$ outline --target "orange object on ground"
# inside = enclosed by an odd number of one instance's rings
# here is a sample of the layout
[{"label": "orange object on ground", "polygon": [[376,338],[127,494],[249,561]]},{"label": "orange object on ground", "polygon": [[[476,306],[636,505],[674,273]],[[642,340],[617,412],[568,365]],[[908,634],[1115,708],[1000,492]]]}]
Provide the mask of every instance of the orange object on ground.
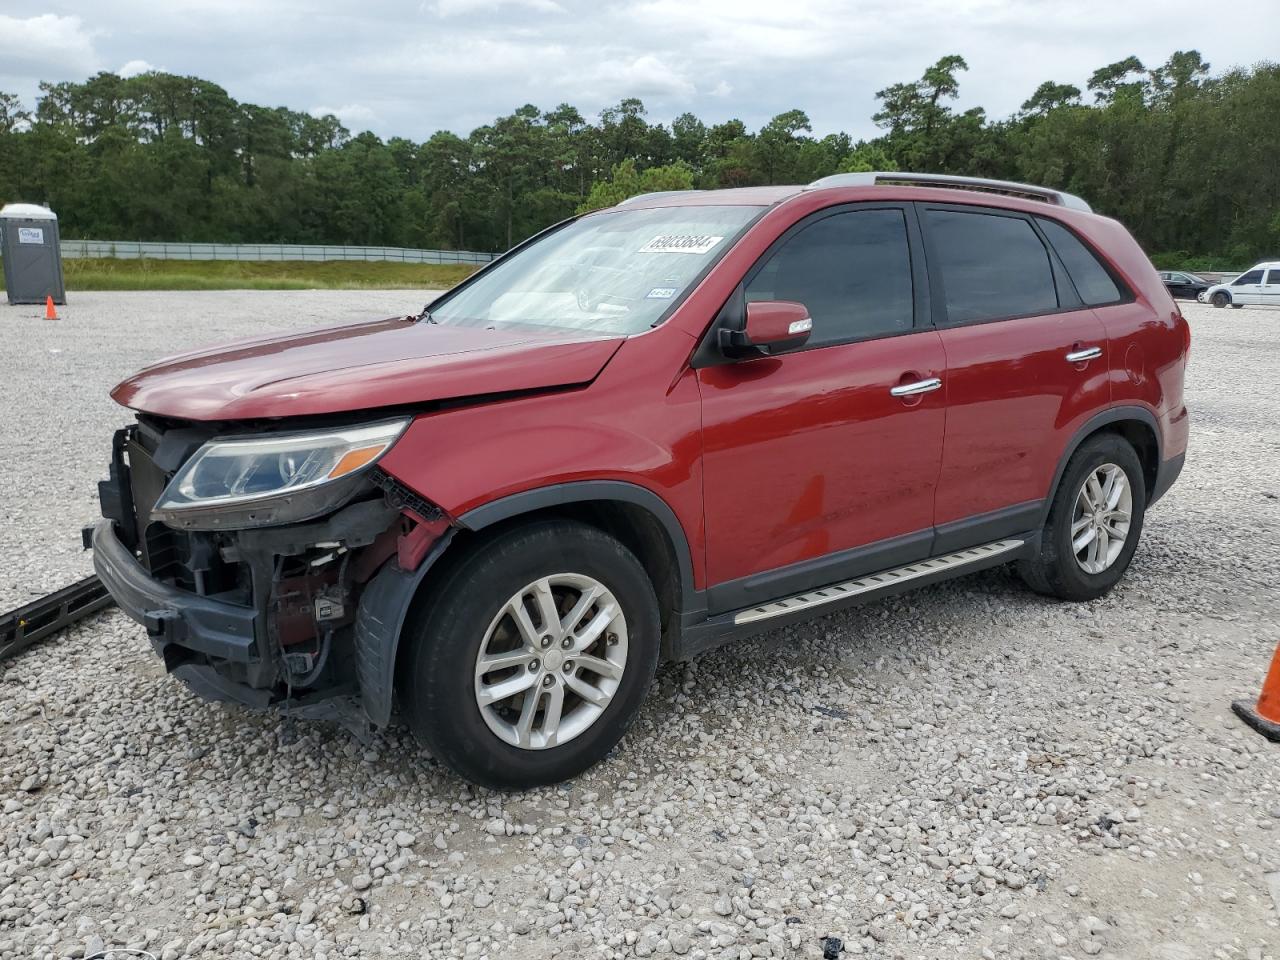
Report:
[{"label": "orange object on ground", "polygon": [[51,296],[47,296],[46,303],[45,318],[48,320],[55,320],[59,318],[53,300]]},{"label": "orange object on ground", "polygon": [[1272,741],[1280,741],[1280,647],[1277,648],[1255,706],[1241,699],[1232,703],[1232,710],[1251,727]]}]

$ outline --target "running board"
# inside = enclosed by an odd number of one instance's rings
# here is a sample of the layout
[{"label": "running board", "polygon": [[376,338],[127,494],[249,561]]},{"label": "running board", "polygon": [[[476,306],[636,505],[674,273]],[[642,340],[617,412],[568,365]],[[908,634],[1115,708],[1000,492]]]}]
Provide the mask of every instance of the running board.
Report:
[{"label": "running board", "polygon": [[734,625],[743,625],[814,608],[934,575],[953,572],[1015,551],[1024,546],[1025,541],[1020,539],[1006,539],[918,562],[894,569],[837,584],[744,610],[736,614],[733,619]]}]

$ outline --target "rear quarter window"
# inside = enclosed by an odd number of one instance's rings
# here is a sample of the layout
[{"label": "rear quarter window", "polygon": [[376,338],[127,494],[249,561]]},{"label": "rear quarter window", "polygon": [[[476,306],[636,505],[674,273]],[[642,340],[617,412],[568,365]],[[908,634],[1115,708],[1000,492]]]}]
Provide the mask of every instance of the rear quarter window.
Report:
[{"label": "rear quarter window", "polygon": [[[1119,302],[1125,298],[1117,284],[1095,254],[1071,231],[1056,221],[1038,217],[1037,221],[1065,267],[1078,293],[1085,304],[1095,306]],[[1175,282],[1185,283],[1187,278],[1175,273],[1165,273],[1165,278]]]}]

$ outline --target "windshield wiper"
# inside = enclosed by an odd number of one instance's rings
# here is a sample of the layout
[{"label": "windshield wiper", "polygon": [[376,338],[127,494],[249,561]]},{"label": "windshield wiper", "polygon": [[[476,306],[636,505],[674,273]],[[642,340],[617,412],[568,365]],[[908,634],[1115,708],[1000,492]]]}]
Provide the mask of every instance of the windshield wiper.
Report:
[{"label": "windshield wiper", "polygon": [[438,325],[438,321],[431,315],[429,308],[425,307],[423,310],[418,316],[414,318],[417,322],[423,322],[435,325]]}]

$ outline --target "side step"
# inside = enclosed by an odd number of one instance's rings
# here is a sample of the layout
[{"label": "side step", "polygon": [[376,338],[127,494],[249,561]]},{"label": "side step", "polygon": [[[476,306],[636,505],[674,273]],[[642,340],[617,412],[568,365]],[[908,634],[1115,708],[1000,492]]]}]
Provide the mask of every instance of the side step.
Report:
[{"label": "side step", "polygon": [[741,611],[733,617],[734,625],[744,625],[812,608],[940,573],[959,572],[962,568],[980,563],[1017,550],[1027,542],[1020,539],[1006,539],[918,562],[894,569],[822,588]]},{"label": "side step", "polygon": [[0,659],[6,658],[34,643],[113,603],[113,599],[96,575],[91,575],[69,586],[10,611],[0,614]]}]

